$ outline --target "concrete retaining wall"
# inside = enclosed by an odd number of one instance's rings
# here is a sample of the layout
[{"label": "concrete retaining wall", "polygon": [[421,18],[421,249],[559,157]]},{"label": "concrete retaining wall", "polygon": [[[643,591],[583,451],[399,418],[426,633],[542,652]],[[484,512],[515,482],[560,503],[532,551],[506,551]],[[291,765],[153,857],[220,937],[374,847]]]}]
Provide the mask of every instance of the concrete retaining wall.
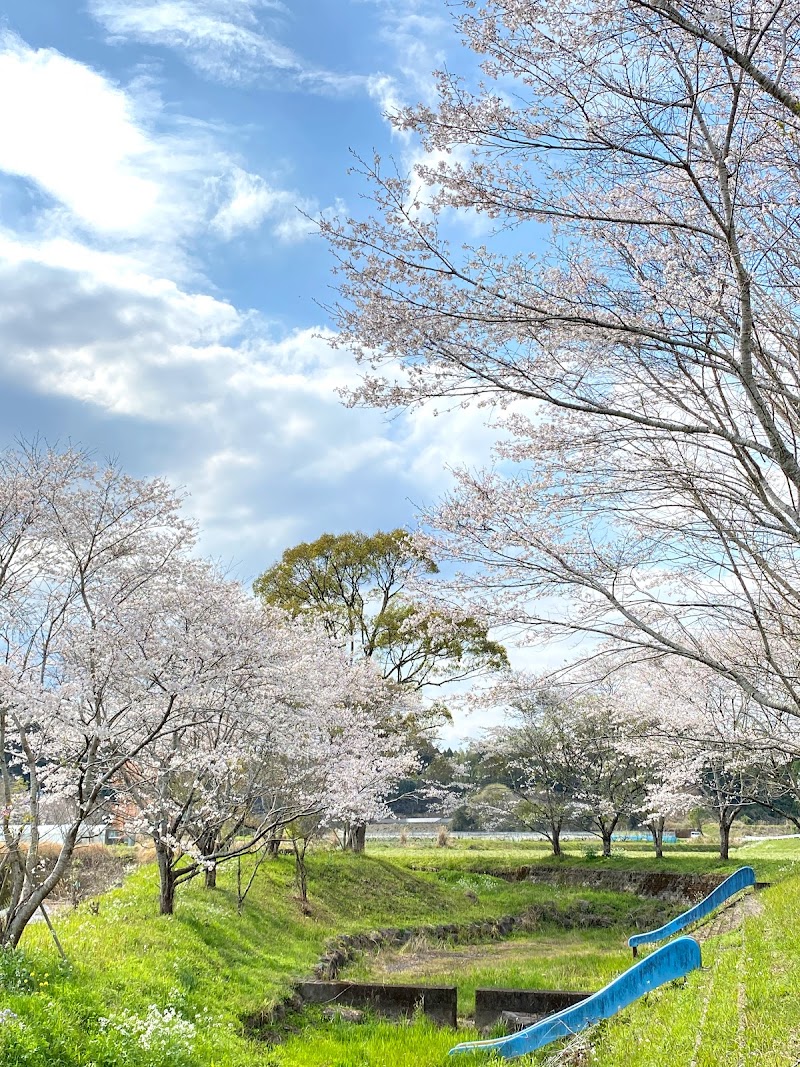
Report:
[{"label": "concrete retaining wall", "polygon": [[527,989],[476,988],[475,999],[475,1027],[480,1030],[493,1025],[498,1021],[504,1011],[517,1012],[527,1015],[544,1016],[574,1005],[586,999],[591,994],[587,992]]},{"label": "concrete retaining wall", "polygon": [[314,981],[298,984],[294,989],[306,1004],[343,1005],[356,1008],[367,1008],[392,1018],[411,1017],[418,1009],[437,1023],[455,1028],[457,1024],[457,988],[453,986],[434,986],[388,985],[373,983],[358,983]]}]

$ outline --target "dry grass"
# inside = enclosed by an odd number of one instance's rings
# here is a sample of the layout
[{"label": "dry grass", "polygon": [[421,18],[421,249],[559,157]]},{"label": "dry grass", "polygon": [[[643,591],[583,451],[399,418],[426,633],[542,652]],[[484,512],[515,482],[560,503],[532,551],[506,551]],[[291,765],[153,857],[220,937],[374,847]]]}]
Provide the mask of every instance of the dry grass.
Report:
[{"label": "dry grass", "polygon": [[[77,846],[65,873],[54,890],[51,900],[57,903],[71,902],[75,904],[121,884],[124,877],[135,865],[152,861],[147,854],[150,850],[120,846],[108,846],[96,843],[91,843]],[[41,842],[38,851],[39,858],[38,873],[40,878],[44,878],[53,870],[61,851],[61,846],[54,842]],[[0,866],[4,863],[8,852],[0,846]],[[27,846],[22,844],[22,851],[27,854]]]}]

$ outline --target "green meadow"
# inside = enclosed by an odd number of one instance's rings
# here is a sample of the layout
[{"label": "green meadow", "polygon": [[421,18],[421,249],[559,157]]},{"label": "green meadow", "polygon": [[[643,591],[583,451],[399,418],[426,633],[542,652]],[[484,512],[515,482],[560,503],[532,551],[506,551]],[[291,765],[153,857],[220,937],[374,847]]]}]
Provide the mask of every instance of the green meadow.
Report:
[{"label": "green meadow", "polygon": [[[542,849],[527,845],[460,842],[453,846],[373,847],[363,856],[321,851],[309,856],[311,913],[305,915],[294,898],[292,859],[282,856],[262,867],[241,916],[237,912],[232,870],[222,871],[216,891],[194,883],[181,889],[174,917],[157,915],[157,882],[153,866],[138,867],[120,887],[53,919],[68,960],[62,962],[44,923],[29,927],[20,951],[0,957],[0,1063],[7,1067],[383,1067],[442,1067],[452,1044],[476,1036],[474,1031],[439,1029],[418,1018],[402,1025],[369,1018],[358,1024],[324,1019],[318,1011],[291,1012],[276,1026],[259,1025],[297,979],[310,975],[328,940],[337,933],[449,923],[528,913],[534,926],[530,933],[477,945],[453,945],[418,937],[402,948],[360,954],[342,974],[352,978],[459,985],[459,1012],[469,1013],[477,985],[596,989],[626,968],[631,960],[624,943],[633,921],[639,929],[675,913],[672,906],[619,893],[508,880],[518,867],[552,863]],[[800,841],[776,841],[739,848],[730,864],[720,865],[709,849],[680,844],[658,862],[643,849],[628,847],[603,862],[575,845],[564,864],[594,870],[725,871],[750,862],[773,887],[758,894],[760,911],[737,928],[703,943],[704,969],[663,989],[588,1033],[594,1067],[686,1065],[795,1064],[800,1048],[800,1007],[794,992],[800,985],[799,915]],[[518,1062],[542,1063],[559,1051],[556,1047]]]}]

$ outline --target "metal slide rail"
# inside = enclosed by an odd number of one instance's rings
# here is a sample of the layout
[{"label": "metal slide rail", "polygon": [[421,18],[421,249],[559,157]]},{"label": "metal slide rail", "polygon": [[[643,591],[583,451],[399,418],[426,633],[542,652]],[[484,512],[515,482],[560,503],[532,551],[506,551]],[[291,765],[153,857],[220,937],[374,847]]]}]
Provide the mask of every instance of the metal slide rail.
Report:
[{"label": "metal slide rail", "polygon": [[692,937],[680,937],[647,956],[599,991],[580,1003],[565,1009],[517,1033],[502,1038],[462,1043],[450,1050],[450,1054],[479,1051],[496,1051],[504,1058],[510,1059],[530,1053],[558,1039],[571,1036],[590,1025],[615,1014],[648,992],[701,966],[700,946]]},{"label": "metal slide rail", "polygon": [[628,943],[636,957],[638,945],[649,943],[655,943],[670,937],[690,924],[705,917],[725,901],[744,889],[755,885],[755,872],[752,867],[746,866],[739,869],[716,888],[703,900],[665,925],[653,931],[633,935],[628,939]]}]

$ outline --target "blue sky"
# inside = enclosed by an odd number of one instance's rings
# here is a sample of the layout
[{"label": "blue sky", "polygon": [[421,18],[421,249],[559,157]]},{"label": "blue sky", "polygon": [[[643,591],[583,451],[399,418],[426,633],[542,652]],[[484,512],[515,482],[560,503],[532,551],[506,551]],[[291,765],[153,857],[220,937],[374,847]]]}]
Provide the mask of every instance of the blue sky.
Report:
[{"label": "blue sky", "polygon": [[0,311],[4,341],[0,403],[4,445],[21,435],[81,443],[139,475],[165,475],[191,493],[188,509],[202,523],[202,548],[248,582],[287,547],[328,530],[375,529],[413,522],[414,504],[432,501],[447,485],[446,463],[484,460],[492,437],[474,413],[457,413],[443,421],[427,411],[390,420],[378,412],[344,409],[335,390],[356,380],[353,361],[324,342],[330,326],[317,302],[330,299],[330,259],[304,213],[358,209],[360,186],[347,172],[350,149],[394,155],[403,167],[412,163],[416,146],[392,133],[384,112],[429,95],[433,67],[458,60],[461,50],[442,0],[304,0],[289,4],[264,0],[7,0],[0,32],[0,236]]},{"label": "blue sky", "polygon": [[[306,216],[363,211],[359,179],[349,174],[350,151],[394,157],[400,169],[410,170],[421,149],[386,122],[386,111],[432,97],[434,68],[457,70],[468,61],[443,0],[6,0],[0,25],[0,318],[4,348],[0,369],[0,440],[5,447],[20,437],[79,443],[139,476],[165,476],[191,494],[186,509],[201,523],[201,551],[219,560],[247,585],[287,547],[324,533],[414,525],[416,506],[433,503],[450,484],[449,465],[486,463],[496,433],[483,425],[484,412],[458,409],[438,418],[431,409],[395,416],[343,407],[336,391],[358,380],[353,358],[327,345],[332,328],[319,304],[331,300],[331,257]],[[546,653],[522,649],[513,654],[517,666],[563,661],[563,648]],[[459,719],[447,736],[475,731]],[[475,219],[464,221],[464,238],[475,237]]]}]

